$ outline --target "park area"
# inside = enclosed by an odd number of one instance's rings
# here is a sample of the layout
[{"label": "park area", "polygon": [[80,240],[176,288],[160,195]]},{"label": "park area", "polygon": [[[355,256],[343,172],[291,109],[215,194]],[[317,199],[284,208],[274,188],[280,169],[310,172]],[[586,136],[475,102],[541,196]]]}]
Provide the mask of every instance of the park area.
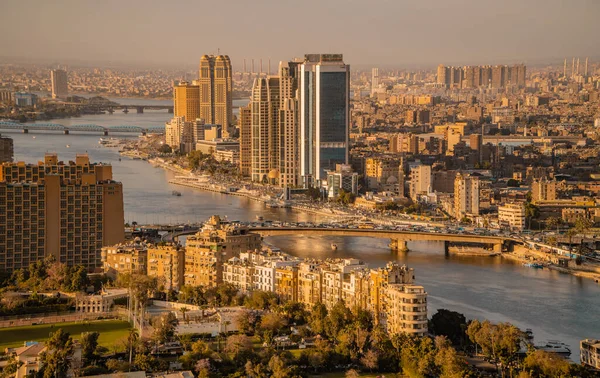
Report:
[{"label": "park area", "polygon": [[[0,329],[0,352],[3,352],[5,348],[19,347],[24,345],[25,341],[46,341],[51,333],[61,328],[66,332],[70,333],[73,339],[79,339],[82,332],[99,332],[99,345],[114,351],[115,344],[127,337],[130,327],[129,322],[118,320],[102,320],[100,321],[90,321],[50,324],[35,325]],[[120,350],[123,346],[117,345]]]}]

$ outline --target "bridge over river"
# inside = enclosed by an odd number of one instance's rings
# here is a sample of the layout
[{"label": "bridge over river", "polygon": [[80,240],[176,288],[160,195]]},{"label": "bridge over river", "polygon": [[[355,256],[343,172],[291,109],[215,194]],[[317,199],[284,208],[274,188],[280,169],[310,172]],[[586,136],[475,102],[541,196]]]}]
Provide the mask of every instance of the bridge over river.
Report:
[{"label": "bridge over river", "polygon": [[163,125],[146,127],[129,125],[123,126],[104,126],[93,124],[70,125],[66,126],[61,124],[49,123],[37,123],[33,124],[29,123],[22,123],[10,121],[0,121],[0,130],[21,130],[22,132],[27,134],[31,131],[41,131],[50,132],[54,131],[61,132],[67,135],[73,132],[96,132],[101,133],[106,136],[110,133],[136,133],[144,135],[151,133],[164,133],[165,129]]},{"label": "bridge over river", "polygon": [[[318,236],[334,236],[367,237],[390,239],[390,248],[393,250],[404,251],[408,251],[407,242],[416,241],[443,241],[445,244],[445,250],[447,253],[449,247],[454,245],[463,246],[474,246],[486,248],[499,253],[510,248],[514,241],[505,237],[495,236],[427,232],[385,230],[334,228],[281,227],[250,227],[250,231],[254,233],[259,233],[262,237],[274,236],[295,235]],[[189,229],[184,231],[174,232],[165,239],[172,240],[184,235],[188,235],[196,233],[199,229]]]}]

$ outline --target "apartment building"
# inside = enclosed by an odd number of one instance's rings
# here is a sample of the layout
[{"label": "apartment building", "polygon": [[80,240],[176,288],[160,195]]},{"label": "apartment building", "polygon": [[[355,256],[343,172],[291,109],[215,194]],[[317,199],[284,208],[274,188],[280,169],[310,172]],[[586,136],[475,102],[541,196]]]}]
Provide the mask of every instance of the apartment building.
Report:
[{"label": "apartment building", "polygon": [[498,207],[498,219],[500,227],[507,227],[515,231],[520,231],[524,230],[525,226],[525,208],[523,203],[507,203]]},{"label": "apartment building", "polygon": [[136,238],[133,242],[114,245],[101,248],[101,259],[103,266],[103,270],[105,274],[113,279],[117,278],[118,274],[147,274],[148,244],[140,240],[140,238]]},{"label": "apartment building", "polygon": [[164,285],[165,289],[178,291],[184,283],[185,255],[185,249],[178,245],[170,244],[165,245],[154,245],[149,247],[147,251],[147,275],[151,277],[157,277],[160,284]]},{"label": "apartment building", "polygon": [[200,231],[187,239],[185,258],[185,276],[184,280],[186,285],[198,286],[215,287],[223,281],[223,266],[230,258],[238,256],[242,252],[257,250],[261,249],[261,239],[259,234],[250,233],[248,227],[223,221],[219,216],[213,215]]},{"label": "apartment building", "polygon": [[82,265],[91,270],[101,267],[101,247],[116,244],[124,241],[124,227],[123,192],[122,183],[112,180],[112,166],[99,163],[90,163],[88,155],[77,155],[75,160],[67,163],[59,162],[57,154],[46,154],[44,161],[33,164],[21,162],[0,164],[0,271],[8,272],[27,267],[31,263],[53,255],[57,261],[69,265]]}]

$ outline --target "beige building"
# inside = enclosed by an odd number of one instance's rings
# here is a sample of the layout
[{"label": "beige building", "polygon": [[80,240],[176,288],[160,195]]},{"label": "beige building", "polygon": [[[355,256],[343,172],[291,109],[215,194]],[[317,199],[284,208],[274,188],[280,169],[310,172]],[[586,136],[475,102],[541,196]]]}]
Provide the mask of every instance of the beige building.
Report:
[{"label": "beige building", "polygon": [[200,116],[200,98],[199,85],[190,83],[185,81],[183,81],[176,84],[173,89],[174,111],[174,117],[183,117],[183,121],[192,122],[201,117]]},{"label": "beige building", "polygon": [[543,201],[552,201],[556,200],[556,180],[547,180],[545,177],[540,179],[535,179],[532,183],[532,199],[534,202]]},{"label": "beige building", "polygon": [[422,286],[409,284],[389,284],[384,288],[383,293],[385,303],[384,305],[385,327],[388,333],[392,335],[400,333],[407,333],[412,335],[423,336],[427,334],[428,327],[427,314],[427,294]]},{"label": "beige building", "polygon": [[233,257],[238,256],[240,252],[250,251],[261,248],[261,238],[259,234],[250,233],[247,227],[222,221],[219,216],[214,215],[205,224],[201,231],[187,239],[185,258],[185,276],[184,280],[186,285],[198,286],[215,287],[223,281],[223,264]]},{"label": "beige building", "polygon": [[298,267],[298,292],[297,297],[298,302],[303,303],[310,307],[321,302],[321,292],[322,278],[320,266],[320,262],[309,260],[300,263]]},{"label": "beige building", "polygon": [[298,301],[298,266],[283,266],[277,268],[275,272],[275,291],[283,301]]},{"label": "beige building", "polygon": [[336,305],[339,301],[343,299],[343,284],[345,280],[349,278],[351,272],[355,270],[368,268],[367,267],[364,262],[356,259],[337,259],[333,260],[326,260],[324,264],[321,267],[321,301],[327,308],[331,308]]},{"label": "beige building", "polygon": [[479,185],[480,187],[479,177],[467,174],[457,173],[454,184],[454,217],[457,219],[461,219],[466,215],[479,215]]},{"label": "beige building", "polygon": [[600,340],[592,339],[586,339],[580,341],[580,358],[581,364],[600,370]]},{"label": "beige building", "polygon": [[432,184],[431,166],[421,164],[416,166],[411,167],[410,172],[410,196],[413,200],[417,200],[419,195],[427,194],[431,192]]},{"label": "beige building", "polygon": [[90,163],[88,155],[77,155],[75,162],[59,163],[57,154],[47,154],[43,162],[36,164],[26,164],[22,162],[0,164],[0,271],[11,272],[16,269],[28,267],[30,263],[53,255],[57,261],[69,265],[82,265],[91,270],[101,267],[101,247],[116,244],[124,240],[123,184],[112,180],[112,166],[98,163]]},{"label": "beige building", "polygon": [[498,218],[499,224],[501,228],[506,227],[516,231],[522,231],[525,227],[525,208],[523,203],[507,203],[498,207]]},{"label": "beige building", "polygon": [[118,275],[127,273],[134,274],[147,274],[147,255],[148,244],[136,238],[132,243],[117,244],[112,246],[103,247],[101,251],[101,259],[103,266],[103,271],[111,278],[116,279]]},{"label": "beige building", "polygon": [[296,70],[298,63],[292,62],[280,62],[279,69],[279,87],[280,93],[279,114],[278,118],[279,124],[280,141],[279,168],[279,185],[282,187],[297,187],[299,184],[299,142],[298,115],[298,102],[296,96],[297,89]]},{"label": "beige building", "polygon": [[147,251],[147,275],[150,277],[157,277],[160,284],[164,285],[165,289],[178,291],[184,284],[185,258],[185,249],[177,245],[168,244],[166,245],[160,245],[150,246]]},{"label": "beige building", "polygon": [[253,285],[254,265],[247,260],[236,257],[232,257],[227,262],[223,264],[223,282],[231,284],[238,288],[241,291],[245,293],[252,291]]},{"label": "beige building", "polygon": [[388,191],[397,193],[402,197],[404,194],[404,179],[402,161],[398,159],[380,158],[371,157],[365,160],[365,178],[368,189],[373,190]]}]

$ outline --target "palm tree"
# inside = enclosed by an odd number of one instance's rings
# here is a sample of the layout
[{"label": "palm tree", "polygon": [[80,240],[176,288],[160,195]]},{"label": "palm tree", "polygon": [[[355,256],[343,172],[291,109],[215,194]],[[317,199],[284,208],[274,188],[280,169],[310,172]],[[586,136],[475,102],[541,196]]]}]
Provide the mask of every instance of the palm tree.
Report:
[{"label": "palm tree", "polygon": [[186,307],[182,307],[178,310],[182,313],[184,322],[188,323],[187,322],[186,317],[186,312],[187,312],[190,310]]},{"label": "palm tree", "polygon": [[133,328],[130,328],[127,340],[129,348],[129,363],[131,366],[132,362],[133,352],[133,347],[137,341],[138,341],[139,337],[137,329]]}]

